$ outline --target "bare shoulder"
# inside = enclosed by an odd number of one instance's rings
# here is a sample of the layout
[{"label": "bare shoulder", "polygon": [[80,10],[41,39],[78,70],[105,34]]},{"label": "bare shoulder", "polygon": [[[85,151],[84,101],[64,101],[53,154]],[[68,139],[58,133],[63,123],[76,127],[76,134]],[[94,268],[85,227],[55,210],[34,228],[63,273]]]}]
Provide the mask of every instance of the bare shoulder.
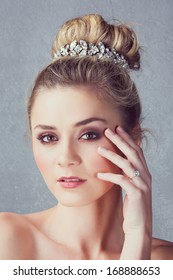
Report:
[{"label": "bare shoulder", "polygon": [[12,213],[0,213],[0,229],[1,227],[0,234],[0,259],[3,260],[7,260],[12,259],[10,260],[21,259],[29,259],[31,255],[31,250],[33,246],[34,241],[32,231],[29,224],[27,220],[24,216],[18,214]]},{"label": "bare shoulder", "polygon": [[151,259],[156,260],[173,260],[173,242],[167,241],[161,239],[153,238],[152,241],[152,248]]}]

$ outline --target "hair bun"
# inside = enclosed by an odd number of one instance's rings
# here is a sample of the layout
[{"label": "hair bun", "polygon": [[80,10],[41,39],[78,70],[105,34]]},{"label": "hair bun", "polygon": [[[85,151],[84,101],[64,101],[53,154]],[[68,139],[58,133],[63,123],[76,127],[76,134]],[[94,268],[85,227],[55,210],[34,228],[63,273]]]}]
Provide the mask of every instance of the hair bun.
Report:
[{"label": "hair bun", "polygon": [[136,70],[140,69],[140,55],[139,50],[140,48],[138,42],[137,37],[134,31],[128,26],[124,24],[120,24],[112,25],[114,24],[109,24],[105,21],[101,15],[95,14],[91,14],[69,20],[63,24],[61,28],[57,34],[54,40],[52,47],[52,56],[63,46],[70,43],[75,40],[79,41],[81,39],[86,41],[90,43],[98,44],[100,42],[105,43],[103,44],[110,48],[115,48],[117,52],[123,55],[128,62],[129,68]]}]

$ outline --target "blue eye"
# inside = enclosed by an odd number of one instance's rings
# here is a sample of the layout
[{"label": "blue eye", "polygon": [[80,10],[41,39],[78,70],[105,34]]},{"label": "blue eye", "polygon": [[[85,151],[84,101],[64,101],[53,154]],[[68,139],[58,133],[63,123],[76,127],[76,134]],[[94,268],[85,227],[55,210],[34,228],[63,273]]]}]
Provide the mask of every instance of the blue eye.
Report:
[{"label": "blue eye", "polygon": [[57,137],[54,137],[56,136],[49,134],[45,134],[47,135],[42,135],[38,137],[38,139],[41,143],[46,144],[51,143],[57,141],[58,141]]},{"label": "blue eye", "polygon": [[81,139],[86,140],[95,140],[100,138],[100,137],[99,133],[94,132],[90,131],[89,131],[85,133],[81,136]]}]

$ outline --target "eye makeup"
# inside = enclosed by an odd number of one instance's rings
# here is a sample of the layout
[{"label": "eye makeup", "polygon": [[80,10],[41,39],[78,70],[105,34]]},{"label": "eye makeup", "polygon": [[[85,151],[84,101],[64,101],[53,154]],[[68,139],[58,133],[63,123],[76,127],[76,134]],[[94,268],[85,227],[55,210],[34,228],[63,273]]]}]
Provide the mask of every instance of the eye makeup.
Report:
[{"label": "eye makeup", "polygon": [[101,138],[104,134],[104,130],[102,129],[101,129],[94,127],[88,127],[81,131],[80,135],[79,140],[88,141],[95,141]]},{"label": "eye makeup", "polygon": [[[102,129],[97,127],[90,127],[86,128],[85,126],[85,129],[81,130],[78,133],[79,136],[76,138],[80,141],[94,141],[98,140],[104,136],[104,132],[106,128]],[[36,138],[40,141],[41,144],[54,144],[59,141],[59,138],[56,133],[51,132],[47,131],[49,132],[44,132],[39,134]],[[75,133],[76,135],[76,132]]]},{"label": "eye makeup", "polygon": [[56,137],[54,134],[50,133],[43,133],[39,135],[38,134],[37,139],[43,144],[51,144],[58,141],[57,135]]}]

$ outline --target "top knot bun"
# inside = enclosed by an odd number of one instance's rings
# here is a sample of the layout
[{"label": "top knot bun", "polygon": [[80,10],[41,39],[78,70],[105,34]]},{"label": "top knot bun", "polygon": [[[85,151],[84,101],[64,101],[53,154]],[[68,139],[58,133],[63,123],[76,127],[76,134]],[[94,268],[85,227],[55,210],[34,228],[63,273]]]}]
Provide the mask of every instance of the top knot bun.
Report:
[{"label": "top knot bun", "polygon": [[129,68],[136,70],[140,69],[140,61],[139,46],[136,34],[131,28],[124,24],[119,24],[115,25],[109,24],[103,19],[103,17],[97,14],[90,14],[85,16],[76,18],[65,22],[57,34],[54,40],[52,47],[52,56],[62,47],[67,44],[69,44],[76,39],[79,42],[81,39],[86,41],[89,43],[93,43],[97,45],[100,41],[101,42],[108,47],[116,49],[117,52],[123,55],[128,62]]}]

